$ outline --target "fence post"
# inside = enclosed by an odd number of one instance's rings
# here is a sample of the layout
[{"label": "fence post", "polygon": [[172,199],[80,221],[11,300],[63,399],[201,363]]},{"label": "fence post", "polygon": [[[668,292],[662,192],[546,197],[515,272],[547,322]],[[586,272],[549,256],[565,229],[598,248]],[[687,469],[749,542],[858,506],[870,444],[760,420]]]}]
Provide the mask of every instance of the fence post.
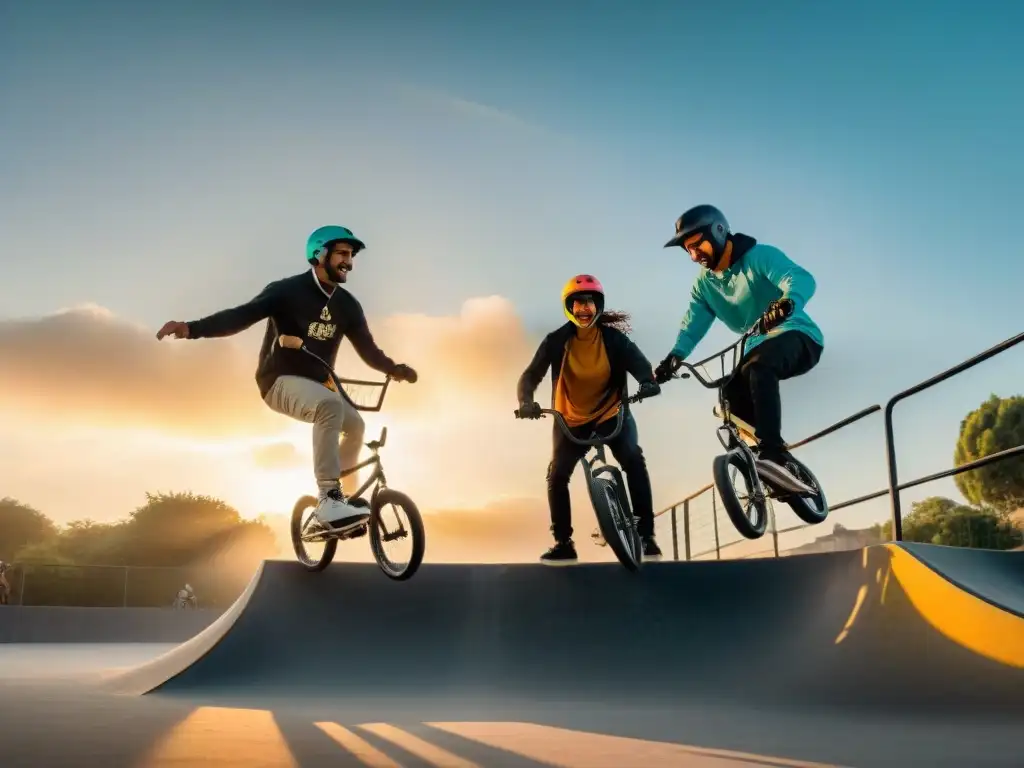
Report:
[{"label": "fence post", "polygon": [[889,491],[893,531],[893,541],[902,541],[902,521],[900,493],[898,489],[898,472],[892,420],[893,409],[896,402],[895,398],[888,400],[884,410],[884,423],[888,472]]},{"label": "fence post", "polygon": [[690,561],[691,557],[690,528],[690,511],[689,507],[690,501],[688,498],[683,504],[683,516],[685,555],[686,561]]},{"label": "fence post", "polygon": [[675,561],[679,561],[679,552],[677,530],[677,516],[676,507],[674,504],[671,509],[671,524],[672,534],[673,558]]},{"label": "fence post", "polygon": [[716,494],[714,489],[712,489],[713,520],[715,541],[716,559],[721,560],[719,534],[718,528],[717,511]]},{"label": "fence post", "polygon": [[127,607],[128,576],[129,570],[130,569],[126,566],[124,569],[123,597],[123,602],[122,607],[125,608]]},{"label": "fence post", "polygon": [[777,519],[775,513],[774,505],[769,502],[768,506],[770,511],[771,519],[774,558],[778,559],[779,555],[778,536]]}]

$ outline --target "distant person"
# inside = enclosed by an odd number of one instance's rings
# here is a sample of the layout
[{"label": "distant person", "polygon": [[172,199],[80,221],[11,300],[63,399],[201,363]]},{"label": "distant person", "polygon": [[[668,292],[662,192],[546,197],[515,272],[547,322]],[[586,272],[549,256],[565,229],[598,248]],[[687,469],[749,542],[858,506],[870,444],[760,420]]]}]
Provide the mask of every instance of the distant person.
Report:
[{"label": "distant person", "polygon": [[[626,333],[629,317],[626,313],[605,311],[605,292],[600,282],[591,275],[578,275],[567,282],[562,291],[562,306],[568,322],[546,336],[529,365],[518,381],[517,396],[521,418],[541,418],[541,407],[533,397],[546,372],[550,371],[552,386],[552,409],[559,412],[574,435],[586,439],[596,427],[598,434],[607,435],[614,431],[615,419],[623,405],[620,397],[629,373],[641,384],[640,391],[646,396],[657,394],[660,388],[655,379],[652,365]],[[547,473],[548,499],[554,545],[540,557],[542,563],[556,565],[575,563],[578,558],[572,534],[569,482],[577,463],[589,449],[569,441],[556,422],[553,426],[553,450]],[[626,475],[646,559],[659,559],[662,553],[655,539],[651,484],[633,415],[627,412],[621,431],[607,446]]]},{"label": "distant person", "polygon": [[804,310],[816,289],[814,276],[788,258],[782,250],[740,233],[732,234],[724,214],[714,206],[704,204],[688,209],[676,222],[676,234],[664,247],[680,246],[700,268],[689,295],[689,303],[673,348],[656,370],[658,381],[664,383],[705,336],[716,318],[738,335],[759,323],[762,334],[749,338],[737,374],[724,393],[739,427],[754,434],[759,445],[758,463],[785,481],[813,494],[815,490],[799,479],[787,465],[792,458],[781,436],[782,415],[779,381],[805,374],[817,365],[823,351],[823,334]]},{"label": "distant person", "polygon": [[195,609],[197,606],[197,599],[190,584],[186,583],[183,588],[178,591],[174,605],[175,609],[183,609],[190,608]]},{"label": "distant person", "polygon": [[280,334],[300,336],[310,350],[334,366],[342,339],[348,337],[362,360],[372,368],[400,381],[416,382],[418,374],[407,365],[397,364],[380,350],[373,339],[359,301],[342,286],[353,266],[355,256],[366,247],[348,228],[327,225],[314,231],[307,240],[306,257],[311,269],[271,283],[250,302],[191,322],[169,321],[157,332],[157,340],[169,336],[181,339],[218,338],[238,334],[258,322],[269,318],[255,376],[260,395],[271,410],[313,425],[314,472],[320,499],[314,513],[320,523],[344,532],[361,524],[369,518],[368,509],[350,504],[346,499],[359,489],[357,472],[344,478],[345,493],[338,484],[342,470],[357,463],[364,436],[364,419],[342,392],[338,393],[320,364],[300,350],[284,348],[276,343]]},{"label": "distant person", "polygon": [[9,604],[9,599],[11,588],[6,576],[6,573],[9,568],[9,564],[1,560],[0,561],[0,605],[5,605]]}]

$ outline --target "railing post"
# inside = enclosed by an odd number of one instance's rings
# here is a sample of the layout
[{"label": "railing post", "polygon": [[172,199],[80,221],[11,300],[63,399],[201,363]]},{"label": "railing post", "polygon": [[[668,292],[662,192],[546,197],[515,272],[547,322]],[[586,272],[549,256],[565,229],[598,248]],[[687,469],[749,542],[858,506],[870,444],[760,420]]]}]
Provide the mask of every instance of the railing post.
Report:
[{"label": "railing post", "polygon": [[122,607],[125,608],[127,607],[128,576],[129,570],[130,569],[126,566],[124,569],[123,597],[123,602]]},{"label": "railing post", "polygon": [[713,521],[715,541],[716,559],[720,560],[721,558],[719,535],[718,527],[717,512],[716,494],[714,489],[712,490]]},{"label": "railing post", "polygon": [[690,526],[690,511],[689,507],[690,501],[688,498],[683,505],[683,516],[685,555],[686,561],[690,561],[691,557]]},{"label": "railing post", "polygon": [[896,401],[894,397],[888,401],[884,410],[884,423],[888,472],[888,480],[891,510],[893,541],[902,541],[902,521],[900,493],[898,487],[898,471],[894,441],[893,418],[893,409]]},{"label": "railing post", "polygon": [[674,504],[671,509],[671,525],[672,535],[673,557],[675,561],[679,561],[679,552],[677,530],[677,518],[676,507]]}]

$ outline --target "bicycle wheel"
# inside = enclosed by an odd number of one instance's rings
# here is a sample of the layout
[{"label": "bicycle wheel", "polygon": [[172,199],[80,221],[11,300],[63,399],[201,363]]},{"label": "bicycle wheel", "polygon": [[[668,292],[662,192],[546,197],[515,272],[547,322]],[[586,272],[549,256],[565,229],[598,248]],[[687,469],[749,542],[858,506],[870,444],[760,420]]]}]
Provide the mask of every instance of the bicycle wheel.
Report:
[{"label": "bicycle wheel", "polygon": [[[304,496],[298,500],[293,509],[290,528],[293,547],[298,560],[309,571],[321,571],[332,562],[337,546],[337,539],[327,534],[330,532],[322,527],[313,514],[319,500],[313,496]],[[318,555],[316,545],[323,542],[323,549]],[[303,515],[308,509],[308,517]]]},{"label": "bicycle wheel", "polygon": [[608,478],[590,475],[588,479],[588,489],[602,535],[622,565],[630,571],[639,571],[642,560],[642,550],[640,540],[632,521],[627,519],[628,507],[624,509],[620,501],[619,494],[621,475],[618,483]]},{"label": "bicycle wheel", "polygon": [[[415,574],[422,562],[425,550],[425,531],[420,513],[415,503],[404,493],[387,488],[380,491],[373,500],[369,525],[372,552],[380,568],[389,578],[400,581],[409,579]],[[385,545],[400,540],[411,539],[411,550],[408,561],[403,565],[393,560],[385,550]],[[404,512],[409,523],[403,525],[399,512]]]},{"label": "bicycle wheel", "polygon": [[[713,479],[728,516],[740,534],[749,539],[757,539],[763,536],[767,529],[768,519],[767,500],[759,504],[753,498],[756,481],[753,468],[749,466],[742,455],[735,453],[716,456],[713,462]],[[745,487],[745,493],[738,493],[733,478],[736,474],[741,478]]]},{"label": "bicycle wheel", "polygon": [[794,512],[802,521],[811,525],[819,524],[827,518],[829,513],[827,502],[822,486],[815,476],[808,467],[794,457],[787,464],[799,480],[816,489],[817,493],[812,497],[800,496],[791,496],[785,499],[786,502]]}]

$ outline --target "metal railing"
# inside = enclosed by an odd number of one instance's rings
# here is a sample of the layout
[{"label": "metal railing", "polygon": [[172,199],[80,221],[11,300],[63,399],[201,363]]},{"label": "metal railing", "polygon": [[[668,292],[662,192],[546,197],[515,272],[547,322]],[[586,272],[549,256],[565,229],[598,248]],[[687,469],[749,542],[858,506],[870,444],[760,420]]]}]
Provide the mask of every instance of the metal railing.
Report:
[{"label": "metal railing", "polygon": [[[997,452],[960,466],[923,476],[899,484],[893,422],[893,410],[896,404],[955,376],[1011,348],[1024,341],[1024,332],[1002,342],[952,367],[890,397],[884,407],[876,404],[863,409],[789,446],[792,451],[815,442],[880,411],[884,413],[884,435],[888,474],[888,487],[834,504],[829,505],[830,514],[848,508],[888,495],[890,499],[893,540],[902,541],[902,512],[899,492],[927,483],[951,477],[1017,456],[1024,456],[1024,444]],[[696,559],[712,553],[720,560],[723,547],[720,541],[715,487],[713,483],[709,483],[656,513],[655,518],[670,515],[673,559],[679,560],[678,511],[682,509],[682,519],[685,560]],[[712,491],[712,522],[715,538],[715,548],[696,554],[692,552],[690,531],[692,526],[691,503],[708,491]],[[805,524],[778,530],[772,514],[771,530],[774,556],[779,558],[778,536],[809,527]],[[718,355],[713,355],[697,365],[704,364]],[[735,546],[736,542],[725,546]]]}]

